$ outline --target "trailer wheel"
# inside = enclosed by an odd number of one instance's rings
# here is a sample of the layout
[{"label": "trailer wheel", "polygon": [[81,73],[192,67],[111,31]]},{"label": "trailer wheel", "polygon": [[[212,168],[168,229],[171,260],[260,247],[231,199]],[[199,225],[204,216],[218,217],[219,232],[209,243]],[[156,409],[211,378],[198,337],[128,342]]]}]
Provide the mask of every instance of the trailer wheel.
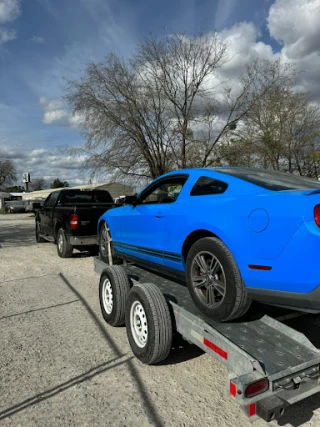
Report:
[{"label": "trailer wheel", "polygon": [[135,356],[142,362],[149,365],[158,363],[166,359],[172,347],[173,329],[171,317],[168,304],[160,290],[153,283],[135,284],[130,291],[126,306],[126,327],[128,339],[132,350]]},{"label": "trailer wheel", "polygon": [[35,233],[36,235],[36,241],[39,243],[43,243],[47,241],[42,237],[40,235],[40,225],[39,221],[36,221]]},{"label": "trailer wheel", "polygon": [[192,246],[188,254],[186,262],[186,267],[187,283],[190,294],[194,302],[202,312],[217,321],[225,321],[235,319],[244,315],[250,306],[250,302],[246,287],[242,279],[237,265],[231,253],[220,239],[212,237],[207,237],[199,240]]},{"label": "trailer wheel", "polygon": [[73,248],[71,244],[67,241],[64,230],[61,227],[58,231],[57,236],[57,252],[60,258],[69,258],[71,257],[73,252]]},{"label": "trailer wheel", "polygon": [[102,314],[106,322],[112,326],[120,326],[125,324],[125,311],[126,303],[130,290],[130,283],[127,275],[121,266],[107,266],[103,271],[100,278],[99,289],[99,297]]}]

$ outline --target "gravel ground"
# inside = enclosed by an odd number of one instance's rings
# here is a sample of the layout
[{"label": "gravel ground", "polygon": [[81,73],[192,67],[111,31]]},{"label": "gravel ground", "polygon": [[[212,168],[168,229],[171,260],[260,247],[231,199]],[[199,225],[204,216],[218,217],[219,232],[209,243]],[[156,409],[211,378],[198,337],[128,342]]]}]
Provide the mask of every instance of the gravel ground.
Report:
[{"label": "gravel ground", "polygon": [[[124,328],[112,328],[104,323],[100,311],[98,297],[98,275],[94,273],[93,258],[77,253],[70,259],[63,260],[58,257],[55,245],[49,243],[37,244],[34,237],[34,217],[29,214],[15,215],[0,215],[0,417],[0,426],[26,427],[49,426],[201,426],[267,426],[262,420],[251,423],[238,407],[227,398],[227,372],[223,366],[193,346],[183,345],[173,350],[168,360],[160,366],[145,366],[132,356]],[[317,395],[289,409],[283,418],[267,425],[296,426],[320,426],[320,399]]]}]

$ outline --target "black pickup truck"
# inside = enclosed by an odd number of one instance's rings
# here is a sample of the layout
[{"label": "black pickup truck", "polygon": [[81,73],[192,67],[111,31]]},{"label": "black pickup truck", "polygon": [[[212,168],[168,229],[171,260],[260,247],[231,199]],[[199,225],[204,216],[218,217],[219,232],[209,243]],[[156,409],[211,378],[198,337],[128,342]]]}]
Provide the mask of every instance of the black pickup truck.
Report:
[{"label": "black pickup truck", "polygon": [[42,207],[35,205],[35,214],[36,238],[38,244],[47,241],[57,243],[57,249],[58,255],[62,258],[72,257],[73,249],[85,250],[89,251],[93,254],[98,253],[97,224],[101,215],[109,209],[120,205],[115,204],[109,192],[102,190],[91,190],[64,189],[52,192],[46,199]]}]

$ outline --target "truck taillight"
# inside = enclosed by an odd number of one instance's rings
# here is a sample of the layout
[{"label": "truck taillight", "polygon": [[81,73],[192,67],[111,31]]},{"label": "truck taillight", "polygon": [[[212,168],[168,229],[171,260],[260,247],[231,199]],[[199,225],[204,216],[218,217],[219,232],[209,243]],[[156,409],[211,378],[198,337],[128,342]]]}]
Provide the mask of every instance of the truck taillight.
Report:
[{"label": "truck taillight", "polygon": [[71,214],[70,219],[70,228],[73,229],[77,229],[79,224],[78,223],[78,215],[76,214]]},{"label": "truck taillight", "polygon": [[314,218],[315,222],[319,228],[320,226],[320,205],[316,205],[314,208]]}]

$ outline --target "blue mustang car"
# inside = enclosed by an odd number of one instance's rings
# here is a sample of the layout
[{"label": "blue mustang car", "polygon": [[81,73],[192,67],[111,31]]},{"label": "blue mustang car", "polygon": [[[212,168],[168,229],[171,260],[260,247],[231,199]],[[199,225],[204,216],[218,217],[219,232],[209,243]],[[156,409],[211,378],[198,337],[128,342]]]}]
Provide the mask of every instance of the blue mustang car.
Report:
[{"label": "blue mustang car", "polygon": [[141,267],[146,267],[175,280],[186,283],[194,303],[207,315],[218,321],[232,320],[241,316],[249,309],[252,300],[312,312],[320,311],[320,183],[310,179],[284,173],[244,167],[219,167],[211,168],[179,170],[165,174],[151,182],[137,197],[132,196],[128,198],[129,205],[109,210],[100,218],[98,226],[100,255],[108,263],[105,222],[111,231],[113,253],[116,257],[133,261]]}]

